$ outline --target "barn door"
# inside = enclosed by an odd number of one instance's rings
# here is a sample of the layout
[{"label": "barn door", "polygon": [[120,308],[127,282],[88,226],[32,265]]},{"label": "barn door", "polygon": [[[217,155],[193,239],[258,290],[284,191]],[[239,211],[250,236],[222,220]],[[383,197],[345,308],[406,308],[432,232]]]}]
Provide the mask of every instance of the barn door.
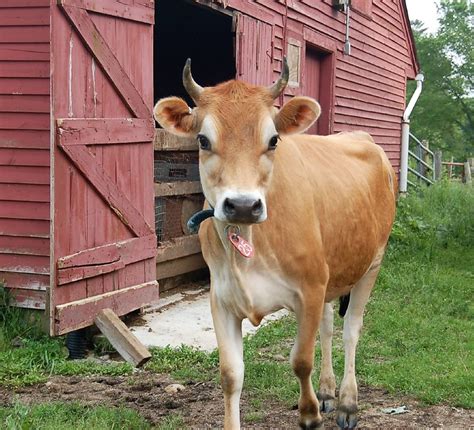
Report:
[{"label": "barn door", "polygon": [[110,307],[119,315],[125,314],[157,298],[158,290],[155,271],[156,239],[154,231],[153,148],[154,125],[151,112],[153,100],[153,57],[152,52],[154,9],[153,0],[61,0],[51,6],[52,116],[54,123],[51,172],[52,211],[52,257],[50,299],[51,334],[57,335],[89,325],[101,308]]},{"label": "barn door", "polygon": [[236,13],[236,45],[237,79],[242,80],[257,85],[271,85],[273,78],[273,26],[267,23],[246,15]]}]

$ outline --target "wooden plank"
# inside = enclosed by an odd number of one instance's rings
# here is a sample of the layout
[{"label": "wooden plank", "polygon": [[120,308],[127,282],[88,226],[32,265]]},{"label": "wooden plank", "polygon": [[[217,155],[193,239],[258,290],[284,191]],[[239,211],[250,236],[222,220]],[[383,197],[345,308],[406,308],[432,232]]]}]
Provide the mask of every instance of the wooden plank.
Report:
[{"label": "wooden plank", "polygon": [[140,118],[151,118],[151,111],[144,101],[142,97],[133,84],[103,37],[100,33],[88,14],[85,10],[65,5],[62,8],[75,27],[85,44],[97,60],[118,91],[123,100],[136,116]]},{"label": "wooden plank", "polygon": [[[49,7],[35,7],[18,8],[6,8],[1,11],[0,16],[0,26],[26,26],[49,25]],[[3,4],[4,0],[2,0]]]},{"label": "wooden plank", "polygon": [[8,288],[23,289],[41,291],[46,291],[49,286],[49,275],[15,273],[3,271],[0,271],[0,277],[3,281],[5,286]]},{"label": "wooden plank", "polygon": [[59,141],[61,145],[88,144],[108,144],[131,143],[137,143],[141,142],[148,143],[153,140],[155,130],[153,120],[151,119],[137,119],[128,118],[124,119],[57,119],[57,124]]},{"label": "wooden plank", "polygon": [[27,237],[5,236],[0,235],[0,253],[7,254],[38,255],[36,256],[49,256],[50,252],[50,243],[49,238],[35,238]]},{"label": "wooden plank", "polygon": [[58,269],[70,268],[72,267],[85,266],[109,264],[120,260],[120,256],[117,242],[106,245],[81,251],[71,255],[59,258],[58,257],[57,264]]},{"label": "wooden plank", "polygon": [[0,59],[3,61],[49,61],[49,43],[0,43]]},{"label": "wooden plank", "polygon": [[11,129],[34,130],[49,130],[50,126],[50,121],[49,114],[39,113],[34,114],[22,113],[14,113],[0,112],[0,129]]},{"label": "wooden plank", "polygon": [[49,79],[38,78],[30,78],[26,79],[22,78],[0,78],[0,94],[20,95],[24,94],[33,95],[49,95],[50,91]]},{"label": "wooden plank", "polygon": [[95,0],[61,0],[61,5],[73,6],[77,7],[98,13],[135,21],[150,24],[154,24],[154,10],[148,7],[134,5],[129,5],[117,2],[116,0],[102,0],[98,2]]},{"label": "wooden plank", "polygon": [[45,256],[38,256],[15,254],[0,254],[0,270],[14,273],[35,274],[40,274],[49,275],[49,257]]},{"label": "wooden plank", "polygon": [[48,113],[50,109],[49,102],[50,104],[49,97],[41,95],[0,95],[0,111],[3,112],[37,113]]},{"label": "wooden plank", "polygon": [[0,4],[0,8],[20,8],[25,7],[23,8],[40,7],[49,7],[50,3],[50,0],[3,0]]},{"label": "wooden plank", "polygon": [[76,166],[92,184],[92,185],[126,226],[138,236],[146,236],[153,233],[153,229],[148,225],[141,214],[112,180],[103,170],[101,166],[97,165],[95,158],[86,147],[77,145],[71,146],[61,146]]},{"label": "wooden plank", "polygon": [[71,267],[108,264],[123,259],[127,264],[144,259],[154,257],[156,245],[156,236],[153,234],[148,236],[121,241],[81,251],[71,255],[59,258],[57,264],[59,269]]},{"label": "wooden plank", "polygon": [[191,138],[185,138],[176,136],[168,132],[163,129],[156,129],[155,134],[154,145],[154,149],[158,151],[198,151],[198,146],[195,139]]},{"label": "wooden plank", "polygon": [[472,177],[470,163],[467,161],[463,163],[464,165],[464,171],[463,178],[465,183],[469,185],[472,185]]},{"label": "wooden plank", "polygon": [[128,328],[112,310],[108,308],[100,311],[94,320],[95,324],[121,356],[128,362],[137,367],[140,367],[151,359],[151,354],[148,350]]},{"label": "wooden plank", "polygon": [[48,167],[26,166],[3,166],[0,170],[0,183],[4,183],[43,184],[49,184],[50,180]]},{"label": "wooden plank", "polygon": [[109,292],[96,296],[71,302],[63,305],[57,305],[55,309],[54,328],[54,335],[59,335],[91,325],[99,312],[105,308],[111,308],[116,314],[120,316],[135,309],[138,309],[158,299],[159,295],[159,288],[157,280],[119,290]]},{"label": "wooden plank", "polygon": [[50,135],[49,130],[43,130],[39,131],[27,130],[10,129],[0,131],[0,148],[26,148],[49,149],[50,143]]},{"label": "wooden plank", "polygon": [[161,263],[167,261],[172,260],[201,252],[201,248],[198,235],[194,233],[193,235],[178,237],[160,244],[161,245],[157,248],[156,261],[157,263]]},{"label": "wooden plank", "polygon": [[50,66],[49,61],[22,62],[18,61],[10,61],[6,62],[2,61],[0,69],[0,78],[26,78],[48,78],[50,73]]},{"label": "wooden plank", "polygon": [[259,5],[254,2],[250,2],[245,0],[227,0],[226,2],[228,7],[250,15],[260,20],[269,24],[274,24],[274,15],[263,7]]},{"label": "wooden plank", "polygon": [[143,260],[156,257],[156,249],[157,239],[155,233],[144,237],[136,238],[136,240],[123,241],[118,243],[119,248],[121,257],[125,263],[127,265]]},{"label": "wooden plank", "polygon": [[120,259],[114,262],[93,266],[71,267],[73,268],[59,269],[57,272],[56,281],[59,286],[91,278],[113,272],[117,271],[124,268],[126,264]]},{"label": "wooden plank", "polygon": [[50,163],[50,155],[49,151],[45,150],[26,149],[8,148],[0,148],[0,166],[41,166],[48,167]]},{"label": "wooden plank", "polygon": [[0,218],[24,219],[35,220],[50,220],[50,210],[49,203],[37,202],[4,201],[2,201],[0,205]]},{"label": "wooden plank", "polygon": [[10,293],[12,298],[11,305],[17,307],[32,309],[41,310],[45,310],[46,306],[46,292],[42,291],[22,289],[11,288]]},{"label": "wooden plank", "polygon": [[43,220],[34,220],[12,219],[0,219],[0,234],[3,235],[26,237],[30,237],[47,238],[49,237],[50,228],[49,221]]},{"label": "wooden plank", "polygon": [[162,182],[154,184],[155,197],[172,196],[198,194],[202,193],[202,187],[200,181],[183,181],[181,182]]},{"label": "wooden plank", "polygon": [[0,183],[0,200],[18,201],[27,202],[50,202],[50,189],[49,185],[23,184],[8,184]]},{"label": "wooden plank", "polygon": [[159,280],[176,276],[193,271],[201,269],[206,267],[205,261],[200,253],[198,254],[194,254],[172,260],[161,262],[156,265],[157,275],[157,279]]},{"label": "wooden plank", "polygon": [[[0,27],[0,40],[3,43],[49,43],[50,33],[50,27],[47,25],[43,26],[24,27],[7,26],[9,27]],[[2,56],[2,62],[4,59]]]}]

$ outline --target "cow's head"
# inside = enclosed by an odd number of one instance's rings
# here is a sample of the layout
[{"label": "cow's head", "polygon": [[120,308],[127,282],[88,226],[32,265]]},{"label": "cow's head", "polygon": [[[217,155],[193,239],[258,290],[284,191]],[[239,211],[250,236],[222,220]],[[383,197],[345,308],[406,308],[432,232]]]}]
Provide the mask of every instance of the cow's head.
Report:
[{"label": "cow's head", "polygon": [[171,97],[160,100],[154,108],[155,119],[167,131],[180,136],[196,138],[199,149],[199,158],[201,182],[206,199],[215,209],[215,217],[220,220],[234,224],[247,224],[263,222],[267,217],[266,194],[272,175],[272,170],[275,154],[281,136],[303,132],[312,125],[319,115],[320,107],[316,101],[307,97],[294,97],[279,110],[273,107],[274,100],[282,93],[288,81],[289,73],[286,59],[280,79],[271,87],[260,87],[233,80],[211,87],[203,88],[196,83],[191,74],[189,58],[183,70],[183,84],[197,106],[192,110],[182,98]]}]

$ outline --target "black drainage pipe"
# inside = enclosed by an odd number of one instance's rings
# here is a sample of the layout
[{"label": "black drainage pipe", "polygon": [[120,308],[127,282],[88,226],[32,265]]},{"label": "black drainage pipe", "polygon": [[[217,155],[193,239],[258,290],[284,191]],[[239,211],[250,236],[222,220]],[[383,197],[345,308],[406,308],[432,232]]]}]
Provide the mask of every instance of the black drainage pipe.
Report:
[{"label": "black drainage pipe", "polygon": [[84,328],[79,330],[73,331],[68,333],[66,337],[66,346],[69,352],[69,359],[73,360],[77,359],[81,359],[85,358],[86,354],[88,339],[88,328]]}]

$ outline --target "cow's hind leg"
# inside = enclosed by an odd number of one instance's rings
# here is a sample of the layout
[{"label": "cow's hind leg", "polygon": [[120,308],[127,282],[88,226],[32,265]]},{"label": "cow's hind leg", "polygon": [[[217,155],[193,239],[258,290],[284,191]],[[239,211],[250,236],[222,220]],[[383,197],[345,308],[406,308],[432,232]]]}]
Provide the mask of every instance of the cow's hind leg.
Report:
[{"label": "cow's hind leg", "polygon": [[363,323],[363,316],[364,310],[380,269],[380,262],[378,261],[351,290],[349,305],[344,320],[343,338],[345,353],[345,359],[344,376],[340,387],[338,408],[336,416],[337,425],[342,429],[346,428],[353,429],[357,425],[358,395],[358,391],[355,373],[355,359],[356,349]]},{"label": "cow's hind leg", "polygon": [[330,412],[335,409],[335,396],[336,384],[332,361],[332,344],[334,317],[334,312],[332,303],[325,303],[323,316],[319,330],[322,354],[321,363],[321,370],[319,384],[319,390],[317,394],[320,404],[320,410],[323,412]]},{"label": "cow's hind leg", "polygon": [[300,396],[298,404],[298,408],[300,413],[300,419],[299,424],[302,429],[315,429],[323,427],[322,420],[319,408],[319,404],[312,385],[311,376],[313,368],[315,342],[319,324],[322,314],[324,292],[321,292],[316,300],[307,300],[299,306],[296,312],[298,327],[297,338],[291,353],[291,363],[294,371],[299,380],[300,388]]}]

